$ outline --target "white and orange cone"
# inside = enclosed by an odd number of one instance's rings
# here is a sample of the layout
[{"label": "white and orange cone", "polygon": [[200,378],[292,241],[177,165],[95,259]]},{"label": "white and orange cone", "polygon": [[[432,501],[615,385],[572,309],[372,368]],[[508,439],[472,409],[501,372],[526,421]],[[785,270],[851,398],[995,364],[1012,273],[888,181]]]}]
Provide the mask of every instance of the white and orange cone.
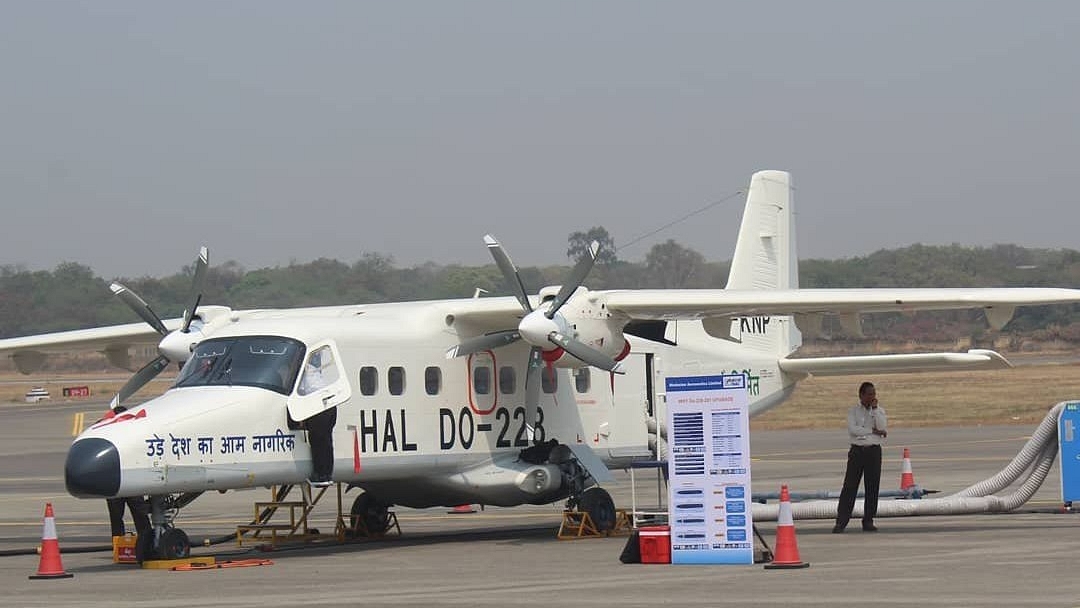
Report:
[{"label": "white and orange cone", "polygon": [[906,491],[912,488],[916,485],[914,480],[910,457],[909,448],[905,447],[903,450],[902,471],[900,483],[900,491]]},{"label": "white and orange cone", "polygon": [[45,509],[41,549],[38,569],[36,575],[30,575],[28,579],[41,579],[72,578],[73,574],[66,573],[63,567],[60,552],[57,536],[53,510],[51,503],[47,503]]},{"label": "white and orange cone", "polygon": [[785,484],[781,486],[780,501],[776,530],[775,551],[773,560],[764,566],[765,569],[789,569],[809,567],[809,563],[800,560],[792,514],[788,486]]}]

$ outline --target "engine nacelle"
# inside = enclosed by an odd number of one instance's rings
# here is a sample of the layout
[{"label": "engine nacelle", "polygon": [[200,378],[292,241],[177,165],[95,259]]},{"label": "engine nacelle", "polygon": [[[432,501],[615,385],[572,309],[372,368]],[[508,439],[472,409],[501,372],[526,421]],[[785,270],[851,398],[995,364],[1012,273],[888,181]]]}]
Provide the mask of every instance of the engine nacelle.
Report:
[{"label": "engine nacelle", "polygon": [[[566,328],[575,339],[610,356],[618,361],[626,357],[629,352],[630,346],[622,331],[626,321],[622,319],[614,319],[598,299],[586,288],[580,287],[558,312],[565,324]],[[556,367],[565,368],[580,368],[588,364],[558,348],[557,348],[544,353],[544,360]],[[540,290],[541,302],[540,309],[544,309],[546,301],[552,299],[558,291],[559,286],[551,286]]]},{"label": "engine nacelle", "polygon": [[472,501],[497,506],[509,506],[523,503],[546,504],[564,496],[562,472],[557,464],[544,463],[538,464],[525,462],[519,459],[518,453],[496,455],[491,461],[456,474],[446,480],[448,486],[458,486],[472,497]]}]

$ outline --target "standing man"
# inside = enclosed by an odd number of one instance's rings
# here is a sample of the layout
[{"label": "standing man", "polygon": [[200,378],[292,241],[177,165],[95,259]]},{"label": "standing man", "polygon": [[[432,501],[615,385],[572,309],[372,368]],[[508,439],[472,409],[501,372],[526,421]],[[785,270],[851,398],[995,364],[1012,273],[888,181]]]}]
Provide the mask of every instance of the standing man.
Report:
[{"label": "standing man", "polygon": [[[333,431],[337,418],[337,407],[330,407],[303,421],[304,425],[308,432],[313,466],[313,477],[309,480],[312,487],[327,487],[333,484],[332,479],[334,463]],[[308,360],[298,390],[300,396],[308,395],[336,382],[338,378],[330,347],[325,346],[313,351]]]},{"label": "standing man", "polygon": [[879,406],[874,385],[864,381],[859,388],[859,403],[851,407],[847,415],[847,425],[850,441],[846,471],[838,507],[833,533],[843,533],[852,515],[860,480],[863,479],[865,495],[862,528],[866,532],[875,532],[879,529],[872,523],[877,511],[882,459],[882,444],[887,435],[885,409]]}]

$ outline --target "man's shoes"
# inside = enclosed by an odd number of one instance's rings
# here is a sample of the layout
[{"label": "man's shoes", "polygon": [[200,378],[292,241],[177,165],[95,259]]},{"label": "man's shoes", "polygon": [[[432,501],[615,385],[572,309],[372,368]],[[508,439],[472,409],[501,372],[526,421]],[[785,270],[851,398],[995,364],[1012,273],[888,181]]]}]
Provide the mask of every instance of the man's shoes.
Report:
[{"label": "man's shoes", "polygon": [[832,533],[835,534],[839,534],[844,532],[845,530],[845,526],[835,525],[832,529]]},{"label": "man's shoes", "polygon": [[321,488],[330,487],[334,483],[330,480],[309,480],[309,484],[313,487]]},{"label": "man's shoes", "polygon": [[870,523],[868,524],[863,524],[862,529],[865,532],[877,532],[879,528],[872,523]]}]

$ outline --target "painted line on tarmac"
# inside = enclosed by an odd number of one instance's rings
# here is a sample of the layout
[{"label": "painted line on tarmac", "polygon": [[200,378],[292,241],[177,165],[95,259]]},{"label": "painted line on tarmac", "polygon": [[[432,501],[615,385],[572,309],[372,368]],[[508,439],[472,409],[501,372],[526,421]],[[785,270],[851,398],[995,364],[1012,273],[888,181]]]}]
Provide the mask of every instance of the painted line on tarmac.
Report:
[{"label": "painted line on tarmac", "polygon": [[[1009,458],[985,456],[960,456],[956,457],[912,458],[913,461],[924,463],[992,462],[1008,462]],[[813,459],[791,457],[789,458],[752,458],[751,462],[774,463],[829,463],[844,462],[844,457],[828,459],[823,458]],[[883,463],[888,462],[894,462],[898,459],[883,459]]]},{"label": "painted line on tarmac", "polygon": [[[964,441],[947,441],[932,443],[905,444],[903,447],[893,446],[884,446],[884,450],[895,449],[902,449],[902,447],[915,448],[922,448],[944,446],[953,447],[961,445],[970,445],[1000,443],[1011,443],[1017,441],[1029,441],[1032,435],[1023,435],[1018,437],[995,439],[983,439]],[[753,458],[764,458],[776,456],[793,456],[811,454],[826,454],[840,452],[846,453],[849,448],[845,445],[839,445],[834,448],[811,450],[774,452],[758,455]]]},{"label": "painted line on tarmac", "polygon": [[65,478],[58,476],[42,477],[0,477],[0,484],[9,483],[43,482],[48,482],[61,481]]}]

